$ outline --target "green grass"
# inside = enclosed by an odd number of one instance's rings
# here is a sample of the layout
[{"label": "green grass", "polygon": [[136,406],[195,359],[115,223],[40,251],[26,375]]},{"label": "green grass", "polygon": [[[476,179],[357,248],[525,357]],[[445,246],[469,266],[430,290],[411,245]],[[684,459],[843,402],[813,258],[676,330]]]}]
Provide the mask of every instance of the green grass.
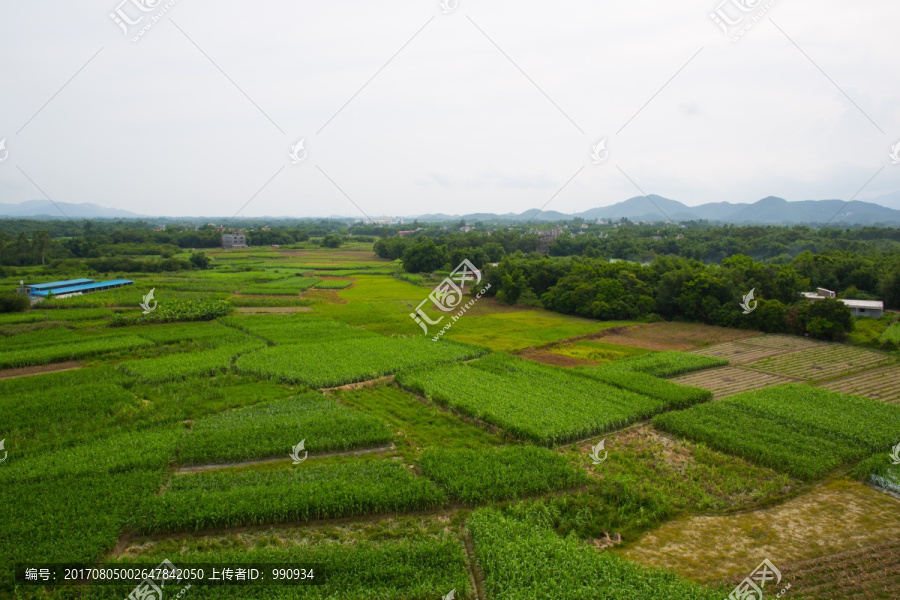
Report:
[{"label": "green grass", "polygon": [[503,448],[484,450],[454,449],[441,448],[424,451],[419,463],[423,474],[444,489],[452,500],[466,504],[477,504],[490,501],[498,501],[574,488],[587,483],[587,476],[575,467],[563,456],[547,449],[530,446],[515,446]]},{"label": "green grass", "polygon": [[525,598],[570,598],[575,599],[612,598],[634,600],[721,600],[725,592],[702,588],[670,573],[645,568],[607,552],[601,553],[575,538],[562,538],[541,523],[527,523],[505,516],[493,509],[482,509],[472,514],[468,522],[478,563],[484,573],[486,594],[494,600],[519,600]]},{"label": "green grass", "polygon": [[900,346],[900,320],[892,324],[886,329],[884,330],[879,339],[880,342],[889,342]]},{"label": "green grass", "polygon": [[250,373],[262,378],[292,383],[303,383],[314,388],[324,388],[373,379],[391,374],[401,369],[452,362],[477,357],[485,352],[477,348],[451,342],[435,342],[420,338],[405,339],[399,338],[369,337],[314,344],[286,345],[263,349],[241,356],[235,364],[240,372]]},{"label": "green grass", "polygon": [[458,364],[399,374],[396,379],[401,386],[472,417],[489,423],[522,438],[549,446],[584,438],[625,426],[640,419],[648,417],[666,408],[664,402],[598,382],[567,371],[500,354],[494,354],[465,365]]},{"label": "green grass", "polygon": [[879,450],[887,451],[892,439],[900,429],[900,407],[865,398],[845,395],[804,385],[789,384],[732,396],[722,401],[695,406],[684,411],[657,416],[653,421],[658,427],[804,479],[819,477],[840,466]]},{"label": "green grass", "polygon": [[245,294],[280,295],[295,295],[316,285],[322,281],[321,279],[309,277],[286,277],[288,278],[279,279],[260,284],[247,285],[240,288],[240,293]]},{"label": "green grass", "polygon": [[291,448],[305,438],[305,449],[312,454],[375,447],[391,444],[394,436],[391,431],[376,418],[353,409],[342,406],[318,393],[310,392],[292,398],[259,404],[246,408],[221,413],[196,421],[178,456],[184,464],[206,464],[245,461],[275,457],[287,458]]},{"label": "green grass", "polygon": [[442,492],[426,479],[416,478],[404,464],[379,458],[310,460],[298,465],[274,466],[266,468],[223,469],[192,474],[179,474],[174,476],[163,494],[149,498],[144,506],[132,516],[132,526],[144,533],[191,531],[217,528],[350,517],[392,512],[404,512],[436,508],[445,502]]},{"label": "green grass", "polygon": [[714,367],[729,365],[729,360],[705,355],[671,351],[664,351],[633,358],[614,363],[610,368],[643,373],[657,377],[665,378]]}]

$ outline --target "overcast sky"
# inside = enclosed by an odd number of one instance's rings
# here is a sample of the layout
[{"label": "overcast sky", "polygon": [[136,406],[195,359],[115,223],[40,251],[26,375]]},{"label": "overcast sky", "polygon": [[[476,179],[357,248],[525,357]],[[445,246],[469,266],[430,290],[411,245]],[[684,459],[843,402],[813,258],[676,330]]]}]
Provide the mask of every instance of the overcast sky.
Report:
[{"label": "overcast sky", "polygon": [[[360,216],[521,212],[530,208],[575,212],[645,194],[657,194],[693,205],[715,201],[752,202],[771,194],[791,200],[853,198],[867,199],[895,193],[894,208],[900,208],[900,168],[888,155],[900,139],[900,72],[897,41],[900,1],[766,0],[727,0],[719,12],[730,20],[745,19],[726,35],[710,16],[722,0],[569,0],[565,2],[445,0],[445,14],[438,0],[343,1],[129,0],[34,0],[0,5],[0,139],[6,138],[7,159],[0,164],[0,203],[49,198],[72,203],[90,202],[150,215],[281,216]],[[597,165],[590,155],[594,145],[605,139],[608,152]],[[109,15],[117,11],[135,24],[126,33]],[[302,138],[305,146],[296,165],[288,154]],[[160,12],[165,13],[135,42],[131,39]],[[737,42],[732,39],[747,22],[752,25]]]}]

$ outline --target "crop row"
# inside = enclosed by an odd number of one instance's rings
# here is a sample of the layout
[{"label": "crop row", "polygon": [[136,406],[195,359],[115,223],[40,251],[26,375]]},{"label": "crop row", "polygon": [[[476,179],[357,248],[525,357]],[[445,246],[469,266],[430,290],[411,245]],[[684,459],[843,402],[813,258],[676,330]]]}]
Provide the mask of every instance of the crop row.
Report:
[{"label": "crop row", "polygon": [[311,277],[289,277],[260,284],[248,285],[241,288],[240,293],[245,294],[282,295],[294,295],[309,289],[320,282],[322,279]]},{"label": "crop row", "polygon": [[641,372],[626,372],[604,367],[583,367],[574,369],[574,372],[598,381],[660,400],[664,402],[667,408],[682,408],[712,399],[712,392],[696,387],[681,385]]},{"label": "crop row", "polygon": [[195,352],[189,352],[170,354],[160,357],[135,360],[123,362],[118,366],[122,371],[147,383],[157,383],[182,380],[188,377],[206,376],[224,371],[230,367],[232,359],[241,353],[258,349],[266,344],[260,340],[249,339],[244,344],[232,345],[220,348]]},{"label": "crop row", "polygon": [[691,372],[729,364],[728,360],[716,357],[697,354],[673,351],[665,351],[640,356],[613,363],[607,367],[628,371],[644,373],[657,377],[666,378]]},{"label": "crop row", "polygon": [[570,489],[585,484],[588,478],[563,456],[548,449],[531,446],[513,446],[503,448],[482,450],[441,448],[426,450],[418,461],[423,474],[437,483],[453,500],[467,504],[476,504],[488,501],[499,501],[558,490]]},{"label": "crop row", "polygon": [[459,364],[399,374],[396,379],[402,386],[470,416],[502,428],[517,436],[548,446],[580,439],[622,427],[663,410],[665,402],[592,380],[574,373],[501,354],[494,354],[464,365]]},{"label": "crop row", "polygon": [[237,369],[260,377],[291,383],[303,383],[314,388],[324,388],[373,379],[394,373],[398,370],[463,360],[476,357],[484,353],[483,349],[447,341],[436,342],[423,338],[390,338],[374,336],[364,338],[270,347],[240,357],[236,362]]},{"label": "crop row", "polygon": [[750,364],[749,368],[810,380],[821,380],[893,362],[892,358],[887,354],[857,347],[837,345],[827,345],[809,350],[763,360]]},{"label": "crop row", "polygon": [[[292,543],[284,545],[251,545],[235,547],[220,546],[209,550],[181,550],[175,557],[156,549],[153,555],[144,554],[119,560],[124,566],[134,562],[155,565],[169,558],[177,568],[190,568],[195,564],[236,564],[313,565],[314,585],[296,585],[209,586],[192,588],[186,595],[194,596],[199,590],[205,600],[293,600],[300,598],[307,600],[360,600],[404,598],[415,599],[435,599],[447,595],[450,590],[456,590],[455,599],[462,600],[473,598],[464,548],[451,534],[442,533],[437,535],[419,535],[388,539],[379,542],[357,541],[350,543]],[[133,590],[134,586],[102,585],[87,589],[82,600],[121,600]]]},{"label": "crop row", "polygon": [[379,420],[365,413],[340,405],[319,393],[312,392],[286,399],[221,413],[196,421],[180,452],[181,461],[186,464],[206,464],[235,461],[245,461],[275,457],[287,458],[291,448],[305,439],[305,450],[313,454],[324,452],[368,448],[389,444],[393,439],[393,433]]},{"label": "crop row", "polygon": [[818,477],[845,463],[861,458],[879,449],[887,450],[890,440],[900,429],[900,408],[868,399],[844,395],[804,385],[789,384],[736,395],[717,402],[692,407],[684,411],[656,416],[654,423],[660,428],[707,444],[716,448],[805,479]]},{"label": "crop row", "polygon": [[318,465],[312,460],[301,464],[275,468],[226,469],[174,476],[163,494],[151,497],[133,517],[132,526],[145,533],[192,531],[214,528],[350,517],[378,513],[415,511],[434,508],[444,503],[444,494],[427,479],[415,477],[405,465],[393,461],[358,459],[339,461],[328,459]]},{"label": "crop row", "polygon": [[634,600],[722,600],[723,592],[700,587],[670,573],[646,568],[608,552],[600,553],[574,537],[561,538],[549,528],[508,518],[495,509],[481,509],[472,514],[468,522],[478,563],[484,573],[487,596],[495,600],[518,600],[524,598],[610,598]]},{"label": "crop row", "polygon": [[298,344],[330,342],[348,339],[360,339],[377,335],[362,329],[354,328],[333,320],[307,315],[253,315],[249,316],[235,316],[220,320],[223,324],[278,344]]},{"label": "crop row", "polygon": [[135,336],[108,336],[91,339],[75,339],[64,343],[24,348],[0,353],[0,369],[38,365],[81,359],[101,354],[133,349],[152,345],[151,341]]},{"label": "crop row", "polygon": [[353,285],[353,281],[349,280],[326,280],[316,284],[315,289],[336,290],[345,289]]}]

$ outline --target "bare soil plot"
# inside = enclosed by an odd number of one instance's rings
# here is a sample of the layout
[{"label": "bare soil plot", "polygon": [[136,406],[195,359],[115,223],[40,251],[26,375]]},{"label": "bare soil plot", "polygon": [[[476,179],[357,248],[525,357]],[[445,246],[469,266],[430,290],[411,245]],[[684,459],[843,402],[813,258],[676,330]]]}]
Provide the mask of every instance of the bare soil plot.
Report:
[{"label": "bare soil plot", "polygon": [[820,381],[860,371],[895,362],[893,358],[886,354],[861,348],[836,344],[829,344],[805,351],[792,353],[767,359],[750,364],[749,368],[812,381]]},{"label": "bare soil plot", "polygon": [[712,391],[715,399],[719,399],[734,394],[792,382],[796,380],[783,376],[730,366],[725,366],[691,373],[671,379],[674,383],[702,388]]},{"label": "bare soil plot", "polygon": [[702,324],[669,322],[635,326],[596,337],[607,343],[622,345],[651,350],[675,350],[688,351],[706,347],[713,344],[759,335],[757,332],[726,328]]},{"label": "bare soil plot", "polygon": [[891,403],[900,403],[900,365],[895,364],[881,368],[829,381],[821,386],[834,391],[868,397]]},{"label": "bare soil plot", "polygon": [[[646,565],[671,569],[694,580],[707,583],[722,582],[737,583],[749,575],[765,557],[782,570],[786,583],[791,581],[792,573],[781,567],[796,562],[833,556],[851,550],[900,538],[900,501],[857,482],[842,478],[818,485],[803,495],[771,508],[724,516],[689,516],[677,518],[646,534],[633,547],[620,551],[623,555]],[[793,585],[790,597],[800,596],[802,590]]]},{"label": "bare soil plot", "polygon": [[763,359],[781,355],[795,351],[781,348],[773,348],[757,344],[749,344],[741,341],[717,344],[701,350],[696,351],[696,353],[728,359],[732,365],[739,365],[752,363]]},{"label": "bare soil plot", "polygon": [[897,594],[900,589],[900,538],[886,542],[867,546],[811,560],[786,565],[785,569],[790,575],[790,582],[794,591],[801,597],[822,600],[843,600],[847,598],[890,600],[897,598]]}]

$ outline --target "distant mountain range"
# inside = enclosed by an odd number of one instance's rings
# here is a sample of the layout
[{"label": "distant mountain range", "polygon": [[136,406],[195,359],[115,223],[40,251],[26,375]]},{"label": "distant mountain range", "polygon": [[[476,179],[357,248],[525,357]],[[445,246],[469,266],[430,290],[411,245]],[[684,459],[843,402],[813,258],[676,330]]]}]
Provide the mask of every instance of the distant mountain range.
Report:
[{"label": "distant mountain range", "polygon": [[73,219],[112,218],[140,218],[144,216],[126,210],[107,208],[96,204],[88,203],[79,204],[60,202],[53,203],[47,200],[31,200],[16,204],[6,204],[0,203],[0,218],[64,219],[68,217]]},{"label": "distant mountain range", "polygon": [[768,197],[751,204],[722,202],[705,204],[692,207],[679,202],[656,195],[634,197],[609,206],[595,208],[569,215],[553,211],[530,210],[519,214],[511,213],[496,215],[485,213],[452,216],[440,214],[422,215],[416,218],[422,222],[464,219],[468,222],[481,221],[522,221],[549,222],[581,217],[587,220],[605,219],[615,221],[624,218],[634,221],[659,222],[671,221],[676,222],[705,220],[709,222],[742,224],[822,224],[828,222],[844,224],[879,225],[900,225],[900,211],[870,202],[854,201],[849,204],[842,200],[814,200],[791,202],[775,197]]},{"label": "distant mountain range", "polygon": [[[573,214],[533,209],[520,213],[495,214],[491,213],[476,213],[461,215],[429,214],[406,218],[405,220],[417,219],[422,222],[457,221],[495,223],[548,222],[570,220],[576,216],[591,221],[602,219],[614,221],[626,218],[632,221],[659,222],[709,221],[715,223],[750,224],[821,224],[828,223],[854,225],[900,225],[900,211],[872,202],[856,200],[849,204],[842,200],[814,200],[790,202],[778,197],[768,197],[751,204],[722,202],[691,206],[656,195],[634,197],[609,206],[595,208]],[[32,200],[16,204],[0,204],[0,218],[63,219],[63,214],[74,219],[134,219],[163,220],[125,210],[108,208],[88,203],[78,204],[40,200]],[[298,217],[259,217],[254,219],[294,219]],[[897,193],[882,197],[886,202],[897,197]]]}]

